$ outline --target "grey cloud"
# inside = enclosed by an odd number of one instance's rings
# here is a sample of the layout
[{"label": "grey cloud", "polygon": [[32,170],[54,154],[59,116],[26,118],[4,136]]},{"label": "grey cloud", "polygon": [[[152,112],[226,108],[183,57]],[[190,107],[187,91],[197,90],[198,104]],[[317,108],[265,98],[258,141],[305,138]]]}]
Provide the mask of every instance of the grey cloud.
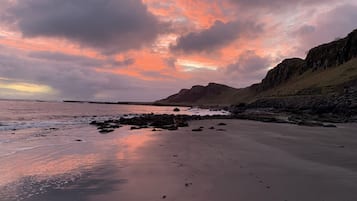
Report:
[{"label": "grey cloud", "polygon": [[236,80],[247,82],[251,82],[251,83],[259,81],[263,78],[271,62],[271,58],[267,57],[262,57],[258,55],[253,51],[246,51],[246,52],[242,54],[236,62],[227,66],[226,69],[226,74],[235,77]]},{"label": "grey cloud", "polygon": [[344,37],[353,30],[357,28],[357,5],[347,4],[336,7],[332,10],[325,13],[320,14],[317,18],[316,22],[312,25],[306,24],[293,31],[292,34],[300,40],[300,44],[298,48],[299,51],[306,51],[314,46],[329,42],[337,38]]},{"label": "grey cloud", "polygon": [[316,29],[314,26],[310,25],[304,25],[302,26],[295,31],[293,31],[293,35],[296,36],[305,35],[313,33]]},{"label": "grey cloud", "polygon": [[242,33],[247,33],[253,36],[263,31],[262,25],[258,25],[254,23],[250,22],[244,22],[236,21],[232,22],[224,23],[220,21],[216,21],[210,28],[203,30],[199,32],[192,32],[177,39],[177,43],[175,46],[171,46],[171,50],[177,51],[181,51],[189,53],[192,52],[211,52],[216,50],[236,40]]},{"label": "grey cloud", "polygon": [[228,0],[231,2],[238,5],[240,8],[259,9],[276,10],[288,8],[295,8],[300,5],[303,6],[314,6],[320,3],[325,3],[323,4],[334,2],[339,2],[342,0]]},{"label": "grey cloud", "polygon": [[[75,59],[71,62],[60,62],[53,60],[43,58],[44,54],[39,58],[30,57],[28,53],[22,51],[4,47],[0,45],[0,79],[5,78],[9,83],[14,82],[19,82],[43,85],[49,86],[57,92],[53,94],[31,94],[5,89],[0,89],[0,98],[19,98],[60,100],[64,99],[79,100],[128,101],[152,101],[164,97],[173,90],[177,90],[177,86],[180,81],[175,80],[164,82],[155,80],[151,81],[140,80],[134,77],[103,72],[99,72],[93,68],[86,65],[80,62],[82,58],[68,57],[69,60]],[[157,76],[149,72],[146,73]],[[166,75],[160,75],[164,78]]]},{"label": "grey cloud", "polygon": [[168,57],[170,58],[165,58],[164,61],[168,67],[170,67],[174,69],[176,68],[176,65],[177,59],[173,57]]},{"label": "grey cloud", "polygon": [[133,58],[125,58],[125,59],[118,61],[119,60],[114,60],[113,63],[115,66],[115,67],[122,66],[129,66],[135,64],[135,59]]},{"label": "grey cloud", "polygon": [[164,27],[147,8],[140,0],[18,0],[16,4],[7,9],[1,17],[2,21],[11,24],[19,29],[22,33],[24,37],[50,37],[67,39],[76,42],[82,46],[99,49],[106,54],[141,48],[142,46],[153,42]]},{"label": "grey cloud", "polygon": [[36,51],[28,53],[28,57],[43,60],[58,62],[76,63],[82,66],[93,67],[100,67],[109,68],[116,67],[127,66],[131,65],[135,63],[135,59],[131,58],[126,58],[122,60],[118,60],[108,57],[106,58],[108,59],[98,59],[75,55],[71,55],[59,52]]},{"label": "grey cloud", "polygon": [[27,55],[32,58],[33,58],[46,60],[60,62],[69,62],[73,63],[73,62],[81,64],[81,65],[90,66],[90,67],[95,66],[101,65],[103,63],[99,60],[90,58],[82,56],[71,55],[58,52],[37,51],[36,51],[35,52],[31,52]]}]

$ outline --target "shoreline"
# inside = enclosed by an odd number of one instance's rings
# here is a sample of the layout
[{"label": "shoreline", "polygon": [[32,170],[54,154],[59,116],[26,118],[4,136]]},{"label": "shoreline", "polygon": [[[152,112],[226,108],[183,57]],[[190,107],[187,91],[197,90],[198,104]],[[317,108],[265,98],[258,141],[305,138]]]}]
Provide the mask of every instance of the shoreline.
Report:
[{"label": "shoreline", "polygon": [[191,122],[197,120],[229,120],[233,119],[238,120],[250,120],[259,122],[272,123],[288,124],[301,126],[314,127],[319,127],[334,128],[338,126],[329,122],[322,122],[315,119],[311,119],[298,117],[290,117],[285,114],[285,116],[281,116],[281,113],[263,113],[259,112],[257,113],[246,114],[242,113],[223,115],[206,115],[202,116],[198,115],[166,114],[143,114],[136,116],[127,118],[125,114],[124,117],[113,118],[103,121],[93,121],[88,124],[92,125],[97,127],[98,132],[103,134],[110,133],[123,126],[124,125],[131,126],[130,130],[136,130],[150,128],[154,131],[158,129],[174,131],[184,127],[188,127]]},{"label": "shoreline", "polygon": [[[33,183],[25,183],[19,190],[33,189],[35,185],[48,185],[43,192],[24,199],[28,201],[50,200],[55,201],[64,199],[81,201],[98,200],[129,200],[144,201],[164,200],[189,201],[220,200],[231,201],[236,200],[265,201],[282,200],[297,201],[301,200],[310,201],[320,200],[329,201],[343,200],[352,201],[357,199],[355,192],[357,188],[357,166],[354,160],[357,156],[357,124],[339,124],[338,128],[307,127],[288,124],[266,123],[247,120],[225,119],[205,119],[207,120],[190,121],[190,125],[174,131],[162,130],[156,133],[149,128],[137,130],[130,130],[130,126],[125,126],[105,135],[98,134],[95,128],[88,126],[80,130],[72,130],[67,138],[71,138],[76,146],[65,145],[54,148],[50,146],[17,154],[16,158],[27,157],[20,165],[26,163],[32,165],[22,170],[42,170],[44,174],[73,172],[74,179],[66,183],[66,177],[62,178],[55,175],[51,179]],[[203,127],[201,132],[191,130]],[[83,141],[74,142],[75,138]],[[36,158],[43,158],[39,162]]]}]

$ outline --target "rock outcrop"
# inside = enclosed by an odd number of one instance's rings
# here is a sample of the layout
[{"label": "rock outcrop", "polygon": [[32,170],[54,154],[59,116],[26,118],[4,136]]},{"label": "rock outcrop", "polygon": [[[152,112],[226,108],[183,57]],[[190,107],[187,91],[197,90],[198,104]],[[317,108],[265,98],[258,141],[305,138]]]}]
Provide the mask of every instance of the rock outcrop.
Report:
[{"label": "rock outcrop", "polygon": [[214,83],[210,83],[206,86],[202,86],[198,85],[194,86],[190,89],[182,89],[179,93],[169,96],[168,98],[157,101],[156,104],[167,104],[174,103],[179,105],[182,104],[184,105],[185,103],[192,104],[206,104],[215,103],[215,101],[220,102],[224,102],[224,98],[223,96],[236,94],[237,90],[237,89],[224,85]]},{"label": "rock outcrop", "polygon": [[266,76],[259,85],[258,89],[260,90],[258,91],[263,91],[272,88],[281,84],[289,80],[289,79],[302,71],[306,64],[304,60],[299,58],[292,58],[290,59],[286,59],[268,72]]},{"label": "rock outcrop", "polygon": [[321,69],[325,69],[329,67],[332,67],[340,65],[348,61],[357,56],[357,30],[352,31],[347,37],[325,44],[319,46],[311,49],[308,53],[306,59],[306,64],[304,70],[311,68],[314,70]]},{"label": "rock outcrop", "polygon": [[261,82],[240,90],[223,85],[211,83],[207,86],[195,86],[190,89],[186,89],[182,90],[178,93],[158,102],[161,103],[184,103],[188,105],[203,104],[223,104],[242,105],[235,107],[238,114],[248,108],[272,108],[278,110],[284,110],[294,113],[298,113],[302,111],[320,116],[328,116],[339,115],[338,121],[344,121],[344,118],[349,119],[357,119],[357,28],[346,37],[311,49],[304,60],[299,58],[286,59],[268,72],[266,76]]}]

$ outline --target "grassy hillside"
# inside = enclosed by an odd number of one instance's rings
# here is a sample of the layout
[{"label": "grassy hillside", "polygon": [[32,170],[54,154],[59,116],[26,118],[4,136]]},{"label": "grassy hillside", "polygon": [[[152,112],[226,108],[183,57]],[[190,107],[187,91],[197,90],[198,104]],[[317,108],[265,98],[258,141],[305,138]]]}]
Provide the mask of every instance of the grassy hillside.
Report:
[{"label": "grassy hillside", "polygon": [[158,103],[167,104],[196,105],[226,105],[244,103],[250,103],[263,98],[302,96],[343,95],[345,87],[356,88],[357,78],[357,29],[344,38],[339,40],[324,44],[311,49],[305,59],[293,58],[284,60],[274,68],[269,71],[264,79],[259,83],[246,88],[238,89],[233,88],[223,85],[211,83],[207,86],[195,86],[190,89],[181,90],[178,94],[173,95],[165,99],[158,101]]},{"label": "grassy hillside", "polygon": [[307,71],[301,75],[292,78],[287,82],[279,86],[258,94],[257,93],[258,97],[275,96],[281,96],[304,95],[319,95],[317,94],[325,95],[331,93],[336,93],[343,88],[341,88],[343,84],[348,83],[352,81],[357,80],[357,57],[348,62],[338,66],[325,69],[321,69],[313,71],[311,69]]}]

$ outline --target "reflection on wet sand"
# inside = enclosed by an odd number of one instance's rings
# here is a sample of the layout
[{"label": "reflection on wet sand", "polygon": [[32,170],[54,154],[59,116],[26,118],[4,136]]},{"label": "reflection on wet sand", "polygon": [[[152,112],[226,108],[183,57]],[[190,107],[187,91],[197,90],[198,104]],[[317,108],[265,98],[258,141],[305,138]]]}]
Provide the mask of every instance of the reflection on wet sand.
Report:
[{"label": "reflection on wet sand", "polygon": [[119,160],[129,159],[133,160],[142,158],[143,156],[139,154],[135,151],[146,144],[147,143],[152,139],[151,133],[152,135],[152,131],[148,129],[141,129],[143,130],[133,132],[136,134],[127,136],[121,139],[117,139],[116,143],[119,148],[118,153],[117,151],[116,158]]},{"label": "reflection on wet sand", "polygon": [[[114,191],[120,187],[118,185],[126,182],[125,178],[121,178],[119,174],[124,159],[138,159],[143,156],[138,155],[136,151],[138,149],[150,140],[150,130],[144,130],[132,132],[126,128],[122,128],[109,135],[100,135],[95,130],[86,134],[87,140],[80,143],[69,144],[58,146],[45,146],[35,149],[17,153],[10,156],[0,158],[0,172],[1,176],[0,181],[0,201],[17,200],[67,200],[64,198],[79,200],[87,200],[90,196],[99,195],[108,191]],[[87,129],[80,131],[77,130],[77,134],[81,132],[87,132]],[[42,143],[46,143],[45,139]]]},{"label": "reflection on wet sand", "polygon": [[72,155],[67,155],[57,158],[48,159],[42,162],[40,157],[38,160],[31,160],[23,159],[23,156],[14,156],[15,159],[8,162],[2,162],[0,170],[1,174],[0,187],[0,197],[5,200],[20,200],[28,198],[35,195],[45,193],[47,188],[58,188],[75,181],[80,178],[82,173],[87,171],[98,163],[99,158],[99,154],[93,154],[83,155],[76,154]]},{"label": "reflection on wet sand", "polygon": [[[71,172],[77,171],[80,169],[88,168],[94,165],[98,160],[99,155],[97,154],[80,155],[77,154],[73,155],[67,155],[60,158],[55,159],[51,159],[51,161],[32,161],[32,162],[16,157],[12,162],[2,164],[0,169],[2,174],[0,182],[0,186],[8,184],[14,182],[18,180],[22,177],[37,177],[42,179]],[[16,167],[13,165],[16,164]]]}]

